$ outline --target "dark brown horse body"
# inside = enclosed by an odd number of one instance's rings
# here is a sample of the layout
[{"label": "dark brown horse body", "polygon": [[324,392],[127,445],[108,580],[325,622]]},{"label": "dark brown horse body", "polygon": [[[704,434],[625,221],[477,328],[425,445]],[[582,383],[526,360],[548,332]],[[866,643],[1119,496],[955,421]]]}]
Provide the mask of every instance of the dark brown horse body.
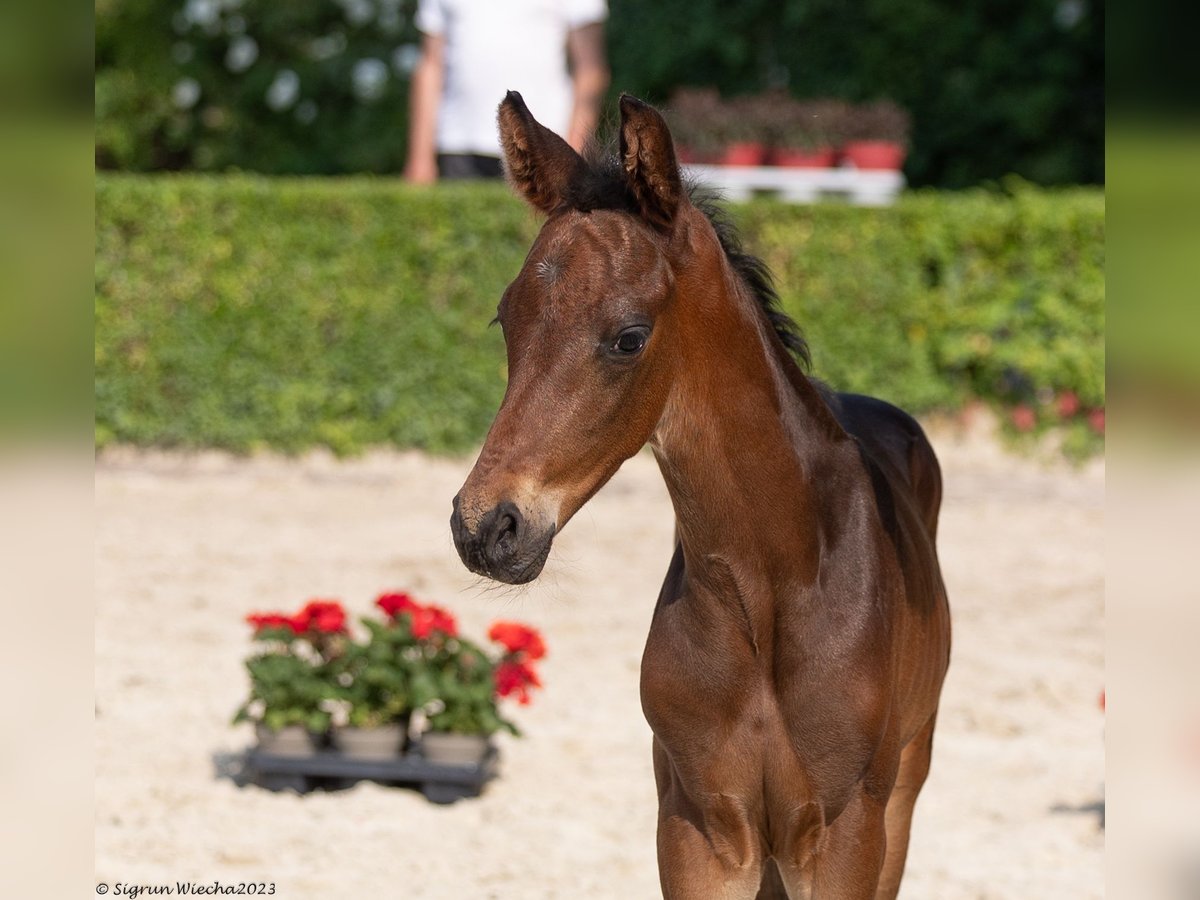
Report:
[{"label": "dark brown horse body", "polygon": [[509,390],[477,463],[455,502],[452,530],[464,562],[478,573],[516,584],[537,577],[556,531],[647,441],[655,451],[676,511],[678,544],[658,600],[642,664],[642,703],[654,735],[654,765],[660,800],[658,851],[663,892],[667,898],[892,898],[899,889],[914,802],[927,774],[939,695],[949,656],[949,616],[934,545],[941,490],[937,461],[918,425],[904,413],[876,399],[829,393],[807,378],[785,347],[796,338],[775,311],[766,275],[688,199],[665,124],[653,108],[623,97],[620,167],[607,170],[590,165],[530,116],[518,94],[501,104],[500,124],[509,175],[516,188],[549,218],[499,308],[509,356]]}]

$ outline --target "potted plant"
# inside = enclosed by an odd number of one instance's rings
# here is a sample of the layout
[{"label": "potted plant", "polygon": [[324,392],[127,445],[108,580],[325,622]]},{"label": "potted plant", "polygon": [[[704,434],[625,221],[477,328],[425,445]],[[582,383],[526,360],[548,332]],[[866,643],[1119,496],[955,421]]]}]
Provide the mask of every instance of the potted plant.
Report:
[{"label": "potted plant", "polygon": [[428,711],[428,730],[422,737],[422,752],[429,761],[462,765],[478,765],[487,752],[492,735],[503,728],[516,736],[519,732],[513,723],[499,715],[498,699],[514,696],[522,705],[530,703],[530,689],[542,685],[532,664],[545,656],[545,645],[536,630],[518,623],[497,621],[489,631],[489,639],[501,645],[502,651],[495,660],[479,646],[460,637],[443,641],[430,655],[430,671],[436,696]]},{"label": "potted plant", "polygon": [[[429,741],[422,740],[422,751],[429,761],[457,764],[479,762],[487,745],[475,755],[475,741],[464,742],[452,737],[446,741],[438,740],[443,732],[452,735],[487,730],[488,735],[500,725],[491,722],[476,700],[478,676],[487,662],[486,657],[459,635],[457,622],[451,613],[437,605],[417,603],[409,594],[400,593],[381,596],[376,604],[389,616],[391,626],[396,632],[410,637],[414,648],[411,687],[413,701],[423,708],[435,733]],[[450,745],[445,753],[440,752],[443,744]],[[465,751],[457,745],[471,744]],[[440,716],[436,724],[431,720]]]},{"label": "potted plant", "polygon": [[734,166],[757,166],[765,163],[767,152],[768,123],[773,112],[763,96],[749,96],[730,100],[722,99],[714,88],[684,88],[675,93],[666,114],[680,163],[709,163]]},{"label": "potted plant", "polygon": [[722,104],[719,122],[719,133],[724,148],[718,160],[719,164],[729,166],[760,166],[766,164],[769,129],[772,114],[770,98],[761,95],[736,98]]},{"label": "potted plant", "polygon": [[477,765],[486,754],[492,734],[502,729],[518,734],[516,727],[499,714],[498,701],[509,696],[527,705],[531,689],[541,685],[532,664],[545,656],[545,645],[536,630],[514,622],[495,622],[488,635],[501,649],[492,653],[461,636],[454,615],[437,605],[419,603],[406,593],[387,593],[375,600],[386,621],[361,619],[367,639],[354,641],[347,632],[345,611],[337,601],[312,600],[297,613],[254,613],[247,617],[260,649],[246,661],[252,689],[233,721],[255,723],[261,753],[292,756],[311,755],[327,731],[335,747],[345,755],[371,759],[389,759],[402,752],[413,711],[421,709],[427,724],[421,750],[429,761],[458,765]]},{"label": "potted plant", "polygon": [[890,101],[881,101],[854,107],[847,119],[842,156],[844,161],[859,169],[872,170],[900,170],[904,162],[911,121],[907,112]]},{"label": "potted plant", "polygon": [[420,650],[406,619],[391,616],[391,611],[401,602],[412,602],[407,594],[382,594],[375,604],[389,616],[387,623],[365,618],[359,620],[368,633],[365,642],[349,641],[343,653],[332,665],[338,699],[345,718],[345,724],[335,724],[331,731],[332,745],[347,756],[369,759],[388,759],[400,754],[404,750],[412,707],[413,667],[420,657]]},{"label": "potted plant", "polygon": [[294,615],[279,613],[253,613],[246,619],[254,628],[253,638],[262,648],[245,662],[251,681],[250,694],[235,715],[234,722],[254,722],[260,751],[278,755],[301,756],[313,753],[318,740],[328,730],[331,720],[328,704],[337,695],[329,670],[330,660],[338,654],[345,639],[345,612],[337,601],[312,600]]},{"label": "potted plant", "polygon": [[770,160],[773,165],[792,168],[830,168],[836,161],[837,147],[841,142],[847,114],[847,105],[840,101],[829,100],[797,101],[782,97],[777,105]]},{"label": "potted plant", "polygon": [[724,113],[718,92],[711,88],[682,88],[673,95],[669,106],[664,112],[670,127],[679,163],[714,163],[721,154],[723,137],[721,132]]}]

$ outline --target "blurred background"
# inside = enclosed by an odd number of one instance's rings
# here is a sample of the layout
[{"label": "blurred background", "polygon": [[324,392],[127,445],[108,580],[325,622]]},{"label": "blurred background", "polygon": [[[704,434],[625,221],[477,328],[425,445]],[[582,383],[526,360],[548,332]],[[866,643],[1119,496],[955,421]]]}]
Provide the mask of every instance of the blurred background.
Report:
[{"label": "blurred background", "polygon": [[[411,80],[424,52],[413,0],[264,3],[252,0],[105,0],[96,4],[96,442],[296,450],[321,445],[343,455],[380,443],[442,451],[466,451],[482,438],[503,389],[499,333],[481,328],[532,239],[537,224],[501,185],[455,183],[422,192],[400,182],[409,148]],[[1073,460],[1097,455],[1105,432],[1102,6],[1082,0],[1034,0],[1020,3],[640,2],[614,0],[602,25],[609,95],[597,99],[602,137],[621,90],[663,105],[682,148],[708,162],[749,140],[828,151],[856,136],[898,142],[909,191],[888,209],[762,201],[733,207],[747,242],[775,270],[785,307],[808,333],[818,375],[843,389],[879,394],[920,414],[992,407],[1009,439],[1031,445],[1045,436]]]},{"label": "blurred background", "polygon": [[[934,1],[847,3],[836,0],[752,0],[735,4],[706,0],[611,0],[606,28],[612,99],[621,91],[664,105],[680,87],[712,87],[731,97],[779,89],[798,97],[832,97],[854,102],[890,98],[911,113],[914,129],[905,173],[911,185],[962,188],[1015,175],[1041,185],[1102,183],[1104,5],[1086,0],[1026,0],[1004,3]],[[96,167],[132,171],[235,169],[276,174],[399,173],[406,154],[408,83],[421,51],[413,0],[337,0],[280,4],[254,0],[100,0],[96,4]]]}]

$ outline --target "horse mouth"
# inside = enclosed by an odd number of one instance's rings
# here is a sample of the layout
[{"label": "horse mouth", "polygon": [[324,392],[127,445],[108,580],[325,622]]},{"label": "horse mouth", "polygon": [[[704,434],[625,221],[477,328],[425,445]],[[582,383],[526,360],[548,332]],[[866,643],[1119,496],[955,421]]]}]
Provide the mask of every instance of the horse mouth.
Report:
[{"label": "horse mouth", "polygon": [[508,566],[502,566],[486,571],[476,571],[476,573],[500,582],[513,585],[520,585],[528,583],[536,579],[541,573],[548,558],[552,542],[553,528],[551,534],[545,541],[540,550],[524,565]]}]

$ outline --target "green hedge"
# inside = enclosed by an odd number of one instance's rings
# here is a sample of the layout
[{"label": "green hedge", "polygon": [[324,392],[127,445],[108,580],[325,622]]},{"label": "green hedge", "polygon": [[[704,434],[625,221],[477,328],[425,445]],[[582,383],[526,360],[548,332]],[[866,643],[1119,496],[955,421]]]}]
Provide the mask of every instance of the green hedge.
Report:
[{"label": "green hedge", "polygon": [[[375,443],[453,452],[480,442],[503,393],[504,357],[500,331],[486,328],[503,288],[519,269],[540,222],[498,184],[417,189],[383,179],[287,180],[256,178],[101,176],[96,187],[96,441],[294,451],[319,444],[345,454]],[[1063,391],[1078,394],[1082,414],[1103,405],[1104,199],[1098,190],[1043,191],[1015,184],[1009,193],[914,193],[887,210],[754,202],[733,208],[748,248],[764,257],[776,274],[786,309],[800,321],[813,348],[815,373],[840,389],[872,392],[918,412],[954,408],[974,397],[1005,406],[1027,405],[1048,425]]]}]

